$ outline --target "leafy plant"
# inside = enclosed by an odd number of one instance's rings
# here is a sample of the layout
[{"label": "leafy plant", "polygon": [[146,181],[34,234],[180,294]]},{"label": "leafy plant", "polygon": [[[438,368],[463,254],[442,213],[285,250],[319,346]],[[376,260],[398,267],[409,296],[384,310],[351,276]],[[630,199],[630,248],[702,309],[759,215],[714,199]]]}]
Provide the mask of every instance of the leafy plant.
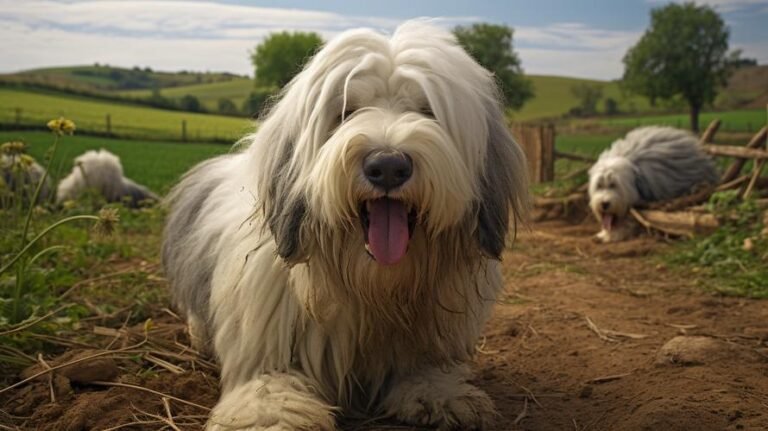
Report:
[{"label": "leafy plant", "polygon": [[[18,225],[8,227],[3,244],[3,261],[0,265],[0,289],[2,305],[0,309],[0,325],[14,325],[33,318],[38,311],[51,309],[54,296],[46,289],[49,275],[53,271],[37,264],[48,255],[60,251],[64,246],[45,244],[44,239],[60,226],[81,220],[92,220],[97,222],[97,227],[104,232],[111,231],[118,220],[116,209],[103,209],[98,216],[81,214],[67,216],[51,222],[30,239],[27,238],[33,231],[33,220],[36,215],[49,215],[48,211],[37,205],[41,191],[46,183],[48,174],[51,168],[60,139],[64,135],[71,135],[75,129],[74,123],[63,118],[48,122],[48,126],[54,134],[54,141],[51,147],[45,170],[38,180],[31,198],[25,201],[24,196],[16,196],[15,201],[27,203],[27,209],[21,205],[3,210],[9,212],[25,213],[24,218],[12,217],[19,221]],[[24,188],[20,187],[15,191],[20,194],[25,193]],[[13,246],[17,240],[19,245]]]},{"label": "leafy plant", "polygon": [[706,207],[720,219],[722,226],[712,235],[683,244],[671,254],[667,256],[667,260],[674,265],[690,267],[706,276],[705,287],[724,294],[762,298],[768,298],[768,268],[766,264],[768,257],[768,239],[760,233],[763,228],[762,212],[756,201],[750,199],[742,200],[737,191],[727,191],[713,194]]}]

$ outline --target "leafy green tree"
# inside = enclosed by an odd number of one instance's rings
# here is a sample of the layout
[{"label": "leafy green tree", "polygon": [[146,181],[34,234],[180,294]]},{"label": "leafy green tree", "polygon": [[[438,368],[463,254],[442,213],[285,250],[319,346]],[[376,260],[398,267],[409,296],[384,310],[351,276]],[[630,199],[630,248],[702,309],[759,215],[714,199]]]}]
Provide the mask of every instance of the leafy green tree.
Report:
[{"label": "leafy green tree", "polygon": [[625,67],[623,83],[629,90],[650,98],[670,99],[679,95],[687,102],[690,112],[690,124],[693,131],[699,131],[699,114],[703,106],[712,102],[717,94],[718,88],[725,85],[730,69],[730,59],[727,55],[729,32],[721,17],[708,6],[691,3],[671,4],[651,11],[651,25],[637,44],[628,51],[623,60]]},{"label": "leafy green tree", "polygon": [[609,98],[605,99],[604,104],[604,110],[606,115],[615,115],[620,113],[620,111],[618,103],[615,99],[609,97]]},{"label": "leafy green tree", "polygon": [[257,86],[274,87],[282,87],[290,81],[301,69],[307,61],[319,48],[323,42],[320,36],[313,32],[282,32],[270,34],[251,54],[251,59],[254,66]]},{"label": "leafy green tree", "polygon": [[192,95],[187,94],[182,97],[179,101],[179,107],[181,110],[193,112],[202,112],[202,106],[198,98]]},{"label": "leafy green tree", "polygon": [[504,96],[507,106],[516,110],[521,108],[527,100],[533,97],[534,91],[532,83],[524,77],[520,59],[513,49],[513,29],[507,26],[482,23],[478,23],[468,27],[457,26],[453,31],[460,45],[482,66],[494,73]]},{"label": "leafy green tree", "polygon": [[576,97],[579,102],[579,113],[584,116],[593,115],[597,112],[597,107],[598,103],[602,97],[602,87],[597,84],[580,83],[572,86],[571,89],[571,93]]},{"label": "leafy green tree", "polygon": [[228,115],[234,115],[238,114],[238,109],[234,102],[227,98],[220,98],[218,101],[218,111],[223,114]]},{"label": "leafy green tree", "polygon": [[262,88],[256,87],[243,102],[242,113],[250,117],[257,117],[267,105],[268,100],[277,91],[273,88]]}]

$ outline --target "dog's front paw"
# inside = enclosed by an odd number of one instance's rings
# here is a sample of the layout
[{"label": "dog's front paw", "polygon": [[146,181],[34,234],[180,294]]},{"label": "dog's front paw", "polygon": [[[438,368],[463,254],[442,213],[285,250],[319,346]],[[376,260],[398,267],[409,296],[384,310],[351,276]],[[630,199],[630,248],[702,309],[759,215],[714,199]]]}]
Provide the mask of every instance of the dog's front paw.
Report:
[{"label": "dog's front paw", "polygon": [[334,409],[317,397],[303,379],[288,375],[263,375],[224,394],[212,412],[207,425],[206,431],[292,431],[296,430],[327,431],[335,430]]},{"label": "dog's front paw", "polygon": [[387,413],[404,422],[418,425],[435,426],[441,430],[482,430],[488,428],[495,420],[497,416],[493,403],[486,393],[465,381],[462,374],[445,373],[439,370],[432,370],[422,375],[406,380],[397,385],[384,402]]},{"label": "dog's front paw", "polygon": [[604,230],[601,230],[600,232],[593,237],[593,241],[599,243],[608,243],[612,241],[612,239],[611,235],[608,231]]}]

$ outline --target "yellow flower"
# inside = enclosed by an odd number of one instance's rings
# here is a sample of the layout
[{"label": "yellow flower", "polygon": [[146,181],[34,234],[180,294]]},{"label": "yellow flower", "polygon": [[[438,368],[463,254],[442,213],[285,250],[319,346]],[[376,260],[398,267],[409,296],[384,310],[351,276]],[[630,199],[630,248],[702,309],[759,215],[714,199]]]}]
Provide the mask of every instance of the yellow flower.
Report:
[{"label": "yellow flower", "polygon": [[61,117],[58,119],[51,120],[46,124],[50,130],[56,134],[60,135],[67,134],[72,135],[76,128],[75,124],[70,120]]},{"label": "yellow flower", "polygon": [[32,157],[26,154],[21,154],[18,159],[18,161],[23,170],[26,171],[30,169],[35,163],[35,159]]},{"label": "yellow flower", "polygon": [[16,141],[7,142],[3,143],[0,147],[0,151],[4,154],[9,155],[15,155],[24,153],[26,149],[26,145],[22,142]]}]

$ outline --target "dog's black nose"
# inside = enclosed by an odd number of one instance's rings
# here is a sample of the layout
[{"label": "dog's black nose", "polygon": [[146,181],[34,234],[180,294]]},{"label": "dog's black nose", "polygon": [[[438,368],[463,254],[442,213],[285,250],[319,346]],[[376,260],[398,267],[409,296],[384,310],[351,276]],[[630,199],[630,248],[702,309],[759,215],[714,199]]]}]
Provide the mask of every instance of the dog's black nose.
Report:
[{"label": "dog's black nose", "polygon": [[369,153],[363,160],[363,172],[366,178],[374,185],[382,188],[388,191],[397,187],[404,183],[411,177],[413,170],[413,166],[411,158],[407,154],[391,151]]},{"label": "dog's black nose", "polygon": [[610,206],[610,202],[608,201],[604,201],[602,202],[601,203],[601,208],[603,211],[607,211],[608,210]]}]

